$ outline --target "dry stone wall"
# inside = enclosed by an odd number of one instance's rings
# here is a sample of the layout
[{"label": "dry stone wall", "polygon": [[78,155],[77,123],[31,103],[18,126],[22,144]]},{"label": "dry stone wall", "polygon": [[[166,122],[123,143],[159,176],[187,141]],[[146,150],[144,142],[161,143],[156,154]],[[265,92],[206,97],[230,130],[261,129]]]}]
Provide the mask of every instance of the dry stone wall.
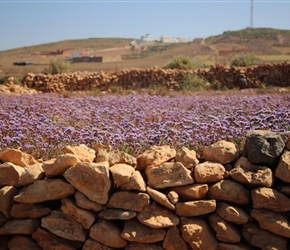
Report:
[{"label": "dry stone wall", "polygon": [[110,146],[96,145],[93,149],[82,145],[64,147],[62,156],[43,162],[24,152],[14,149],[8,149],[0,153],[0,249],[19,250],[59,249],[64,250],[97,250],[122,249],[130,250],[161,249],[172,250],[207,249],[231,250],[270,249],[287,250],[290,246],[290,225],[289,221],[290,203],[290,136],[284,133],[254,130],[248,132],[244,150],[238,151],[233,143],[225,141],[219,141],[203,148],[203,158],[196,158],[196,152],[185,147],[176,150],[167,146],[153,146],[136,157],[114,150]]},{"label": "dry stone wall", "polygon": [[[250,67],[238,67],[216,66],[205,69],[182,70],[172,69],[163,69],[156,67],[145,69],[126,69],[112,73],[98,72],[91,73],[87,72],[77,72],[66,74],[47,75],[41,74],[35,74],[29,73],[23,78],[22,83],[25,87],[31,88],[39,91],[46,92],[79,91],[87,91],[96,89],[107,90],[114,86],[121,86],[128,89],[143,88],[158,84],[174,90],[181,90],[184,82],[184,76],[195,74],[206,79],[212,88],[219,88],[224,87],[231,88],[235,87],[242,88],[253,88],[260,87],[262,84],[280,86],[290,86],[290,64],[286,63],[280,63],[276,64],[266,64]],[[247,80],[247,86],[244,82],[241,78]]]}]

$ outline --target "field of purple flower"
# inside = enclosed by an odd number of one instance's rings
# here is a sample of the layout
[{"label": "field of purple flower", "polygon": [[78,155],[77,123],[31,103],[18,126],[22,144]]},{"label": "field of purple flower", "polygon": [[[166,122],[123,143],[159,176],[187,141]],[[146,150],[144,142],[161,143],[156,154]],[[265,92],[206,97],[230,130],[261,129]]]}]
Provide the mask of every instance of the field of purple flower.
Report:
[{"label": "field of purple flower", "polygon": [[8,95],[1,95],[0,114],[0,152],[9,147],[18,149],[31,154],[36,158],[49,159],[58,155],[64,146],[71,145],[85,144],[90,147],[97,143],[111,145],[116,149],[123,150],[131,154],[136,155],[153,145],[169,145],[176,148],[183,146],[197,150],[206,145],[212,144],[218,140],[223,139],[234,142],[238,145],[245,137],[248,130],[255,129],[266,129],[283,132],[290,130],[290,94],[275,94],[245,95],[239,92],[234,92],[229,95],[220,94],[212,95],[191,95],[161,96],[139,95],[116,96],[110,95],[94,97],[76,97],[66,98],[51,94],[42,94],[22,96]]}]

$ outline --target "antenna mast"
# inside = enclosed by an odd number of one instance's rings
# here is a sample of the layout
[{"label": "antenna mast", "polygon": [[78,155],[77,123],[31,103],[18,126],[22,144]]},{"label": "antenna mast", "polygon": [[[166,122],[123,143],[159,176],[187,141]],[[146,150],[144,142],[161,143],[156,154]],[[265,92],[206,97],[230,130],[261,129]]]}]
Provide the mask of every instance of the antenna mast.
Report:
[{"label": "antenna mast", "polygon": [[250,28],[254,28],[253,21],[253,8],[254,10],[253,4],[253,0],[251,0],[251,7],[250,11],[251,9],[250,22]]}]

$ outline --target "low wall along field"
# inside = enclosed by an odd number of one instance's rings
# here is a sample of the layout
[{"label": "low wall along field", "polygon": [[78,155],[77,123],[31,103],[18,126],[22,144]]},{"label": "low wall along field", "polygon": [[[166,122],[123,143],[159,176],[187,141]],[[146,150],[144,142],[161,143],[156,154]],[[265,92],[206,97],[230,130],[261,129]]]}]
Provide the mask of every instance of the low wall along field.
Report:
[{"label": "low wall along field", "polygon": [[243,151],[238,151],[233,143],[222,140],[203,148],[203,158],[197,158],[195,151],[184,147],[176,151],[168,146],[153,146],[136,157],[100,144],[91,149],[84,145],[64,147],[62,155],[44,162],[37,161],[33,156],[15,149],[6,149],[0,153],[0,249],[19,250],[54,249],[80,249],[84,250],[103,249],[158,249],[175,250],[204,249],[208,250],[215,249],[225,250],[234,249],[244,250],[251,249],[272,249],[287,250],[290,246],[290,226],[289,222],[290,200],[290,138],[289,134],[259,130],[249,130]]},{"label": "low wall along field", "polygon": [[[114,86],[121,86],[128,89],[145,88],[153,84],[158,84],[166,87],[170,89],[181,90],[185,75],[197,75],[203,78],[210,84],[212,89],[220,87],[233,88],[255,88],[260,87],[264,84],[284,87],[290,85],[290,64],[286,63],[278,63],[276,64],[266,64],[250,67],[235,67],[219,66],[203,69],[184,70],[170,69],[162,69],[157,67],[146,69],[129,69],[111,73],[99,72],[91,73],[77,72],[66,74],[47,75],[30,73],[23,78],[22,83],[25,86],[39,91],[46,92],[79,91],[87,91],[96,89],[107,90]],[[240,77],[246,79],[247,85],[240,81]]]}]

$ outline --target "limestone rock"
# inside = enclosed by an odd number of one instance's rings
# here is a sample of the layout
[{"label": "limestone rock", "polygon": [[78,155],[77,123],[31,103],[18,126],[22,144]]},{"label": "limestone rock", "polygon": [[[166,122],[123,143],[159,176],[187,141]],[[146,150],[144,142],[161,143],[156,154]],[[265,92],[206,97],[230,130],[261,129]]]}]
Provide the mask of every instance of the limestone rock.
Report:
[{"label": "limestone rock", "polygon": [[178,193],[174,191],[170,191],[167,195],[167,196],[169,200],[172,204],[177,204],[175,203],[179,202],[179,197]]},{"label": "limestone rock", "polygon": [[68,153],[60,156],[55,160],[52,163],[48,162],[44,162],[43,167],[46,176],[54,176],[61,175],[69,168],[76,165],[77,164],[79,160],[77,156],[73,154]]},{"label": "limestone rock", "polygon": [[62,180],[58,179],[45,179],[43,180],[39,180],[37,181],[25,188],[22,188],[19,192],[19,194],[14,197],[14,200],[21,203],[39,203],[44,201],[55,200],[60,199],[66,197],[75,193],[75,190],[73,186],[66,182]]},{"label": "limestone rock", "polygon": [[33,239],[27,236],[14,236],[9,242],[8,244],[9,250],[19,250],[21,245],[21,250],[43,250],[35,242]]},{"label": "limestone rock", "polygon": [[13,199],[14,197],[18,192],[17,188],[16,188],[12,186],[5,186],[0,189],[0,212],[2,212],[5,216],[6,218],[10,218],[10,215],[11,209],[14,203]]},{"label": "limestone rock", "polygon": [[160,204],[161,205],[169,209],[174,211],[175,209],[175,207],[164,193],[158,191],[154,189],[149,186],[147,186],[147,192],[153,200]]},{"label": "limestone rock", "polygon": [[216,201],[214,200],[196,200],[198,201],[194,201],[180,202],[176,204],[176,213],[178,216],[187,217],[197,216],[207,214],[212,212],[215,211],[216,207]]},{"label": "limestone rock", "polygon": [[148,179],[147,184],[154,188],[165,188],[179,186],[186,185],[194,183],[194,181],[191,175],[191,171],[184,167],[181,163],[175,162],[170,162],[160,165],[155,165],[157,166],[152,165],[147,167],[145,171],[147,178]]},{"label": "limestone rock", "polygon": [[65,171],[64,176],[68,182],[85,195],[91,200],[101,204],[106,204],[108,200],[108,193],[111,187],[111,183],[109,171],[109,162],[89,163],[81,162]]},{"label": "limestone rock", "polygon": [[99,218],[106,220],[128,220],[133,218],[137,216],[137,212],[128,210],[118,209],[112,209],[108,208],[102,211],[98,214]]},{"label": "limestone rock", "polygon": [[290,198],[289,198],[276,190],[271,188],[261,187],[262,188],[258,188],[251,190],[251,194],[253,203],[253,208],[263,208],[271,210],[275,212],[285,212],[290,211]]},{"label": "limestone rock", "polygon": [[94,150],[96,151],[96,155],[95,162],[97,162],[108,161],[110,166],[114,165],[115,164],[122,163],[130,165],[135,168],[137,164],[137,160],[136,157],[130,155],[122,151],[115,150],[110,146],[103,145],[99,144],[98,143],[95,147],[94,145]]},{"label": "limestone rock", "polygon": [[163,146],[158,146],[154,145],[149,149],[145,151],[137,157],[137,170],[141,171],[142,170],[146,169],[149,165],[159,165],[164,163],[172,159],[176,156],[176,150],[171,148],[167,145]]},{"label": "limestone rock", "polygon": [[40,225],[40,221],[37,219],[14,219],[7,221],[0,229],[0,235],[30,235],[34,233]]},{"label": "limestone rock", "polygon": [[173,213],[167,209],[164,208],[159,206],[155,203],[151,203],[153,204],[149,204],[143,208],[141,212],[137,215],[137,219],[143,224],[153,228],[163,228],[172,227],[178,225],[180,221],[178,217]]},{"label": "limestone rock", "polygon": [[285,150],[280,158],[277,168],[275,170],[275,176],[280,179],[288,183],[290,183],[290,151],[286,150]]},{"label": "limestone rock", "polygon": [[181,162],[185,167],[190,169],[191,168],[196,166],[199,162],[198,158],[197,160],[196,152],[193,150],[189,150],[188,148],[184,147],[181,148],[181,149],[177,151],[177,153],[175,157],[175,159],[177,162]]},{"label": "limestone rock", "polygon": [[290,224],[288,220],[288,216],[278,213],[273,212],[269,210],[263,209],[252,209],[250,214],[254,219],[258,221],[260,227],[277,235],[284,236],[282,237],[290,238]]},{"label": "limestone rock", "polygon": [[37,204],[31,204],[19,203],[15,203],[12,207],[11,212],[11,216],[14,218],[20,219],[31,218],[31,219],[36,218],[40,218],[49,214],[51,211],[50,209],[41,205]]},{"label": "limestone rock", "polygon": [[170,227],[166,235],[162,245],[164,249],[169,250],[174,250],[178,249],[183,250],[190,250],[189,246],[187,246],[187,245],[183,239],[182,240],[180,229],[179,231],[178,227]]},{"label": "limestone rock", "polygon": [[76,204],[80,207],[87,210],[91,210],[95,212],[99,212],[99,211],[103,210],[104,205],[97,203],[93,201],[92,201],[82,193],[78,191],[75,194],[75,196]]},{"label": "limestone rock", "polygon": [[133,210],[131,211],[141,212],[144,207],[149,204],[150,200],[150,196],[148,194],[139,192],[119,191],[114,193],[113,193],[108,202],[107,205],[110,208],[118,208],[126,210]]},{"label": "limestone rock", "polygon": [[152,228],[145,225],[141,223],[136,219],[132,219],[132,220],[125,221],[124,226],[124,228],[121,234],[121,237],[129,241],[137,242],[142,243],[153,243],[158,242],[163,240],[166,234],[167,230],[168,229],[162,228]]},{"label": "limestone rock", "polygon": [[208,194],[211,199],[215,199],[219,201],[227,201],[240,205],[248,205],[250,201],[250,198],[249,191],[242,186],[242,185],[231,180],[223,180],[210,186]]},{"label": "limestone rock", "polygon": [[280,134],[276,132],[267,131],[263,130],[252,130],[248,131],[246,141],[245,148],[248,160],[252,163],[270,167],[270,168],[274,168],[278,162],[279,157],[282,153],[285,146],[285,143]]},{"label": "limestone rock", "polygon": [[247,158],[243,157],[241,157],[235,164],[235,168],[232,169],[229,173],[232,179],[233,179],[238,182],[252,187],[259,186],[267,187],[271,187],[273,183],[273,176],[272,171],[269,167],[255,165],[249,162]]},{"label": "limestone rock", "polygon": [[225,173],[226,171],[223,165],[219,163],[206,161],[195,166],[194,171],[193,169],[194,174],[194,178],[197,183],[210,183],[217,182],[223,179],[224,179]]},{"label": "limestone rock", "polygon": [[132,174],[128,182],[124,184],[120,185],[120,187],[119,188],[123,190],[135,190],[145,192],[146,190],[146,184],[140,172],[141,171],[135,170]]},{"label": "limestone rock", "polygon": [[85,242],[86,238],[86,232],[82,225],[76,221],[73,217],[67,215],[60,211],[54,210],[53,210],[49,216],[45,217],[42,218],[41,222],[41,226],[47,229],[54,234],[58,236],[68,240]]},{"label": "limestone rock", "polygon": [[112,174],[113,179],[116,186],[117,187],[118,187],[129,182],[130,179],[135,170],[133,167],[127,164],[120,163],[118,164],[114,164],[114,165],[110,167],[110,171]]},{"label": "limestone rock", "polygon": [[43,249],[48,250],[56,250],[54,249],[63,250],[75,250],[80,249],[81,245],[80,242],[72,241],[59,237],[41,228],[38,228],[32,236],[32,238],[36,240],[37,244]]},{"label": "limestone rock", "polygon": [[241,235],[237,229],[231,224],[222,219],[222,218],[215,213],[209,216],[209,221],[211,226],[214,230],[216,233],[216,238],[220,241],[230,243],[239,243],[241,239]]},{"label": "limestone rock", "polygon": [[238,157],[238,152],[234,143],[225,141],[226,140],[221,140],[211,145],[203,147],[203,153],[207,161],[217,162],[221,164],[226,164],[236,160]]},{"label": "limestone rock", "polygon": [[237,224],[245,224],[247,223],[249,219],[249,215],[241,208],[237,206],[228,204],[229,203],[222,202],[218,202],[217,205],[216,212],[220,217],[229,222],[231,222]]},{"label": "limestone rock", "polygon": [[190,245],[193,250],[214,250],[217,248],[218,242],[212,233],[212,231],[210,227],[207,223],[207,222],[199,218],[187,218],[183,217],[181,218],[181,222],[180,229],[181,227],[182,238]]},{"label": "limestone rock", "polygon": [[61,211],[65,214],[72,217],[78,222],[86,229],[89,229],[92,225],[97,217],[98,216],[94,213],[83,209],[78,207],[77,206],[74,201],[71,200],[67,198],[64,198],[60,201],[62,202]]},{"label": "limestone rock", "polygon": [[90,239],[87,239],[82,248],[82,250],[113,250],[116,248],[112,248],[104,245],[93,239],[89,238]]},{"label": "limestone rock", "polygon": [[259,227],[252,223],[249,223],[244,226],[242,230],[242,234],[246,241],[253,246],[263,250],[273,249],[282,250],[287,250],[287,239],[284,238],[267,231],[259,228]]},{"label": "limestone rock", "polygon": [[93,225],[90,229],[90,237],[103,244],[106,246],[116,248],[121,248],[127,245],[127,241],[120,236],[122,230],[119,228],[114,224],[108,221],[102,220],[98,220],[96,224]]},{"label": "limestone rock", "polygon": [[19,181],[19,185],[22,186],[26,186],[31,184],[38,180],[43,179],[44,177],[44,171],[42,167],[42,164],[38,163],[37,164],[31,165],[25,168],[24,167],[24,171],[21,175]]},{"label": "limestone rock", "polygon": [[72,154],[76,155],[80,162],[92,163],[94,161],[96,152],[95,151],[95,150],[88,148],[86,145],[82,144],[78,145],[80,146],[67,146],[61,151],[65,154]]},{"label": "limestone rock", "polygon": [[24,168],[14,164],[10,162],[5,162],[7,163],[0,164],[0,187],[7,186],[16,186],[16,187],[20,186],[19,183],[19,181],[20,177],[25,170],[24,169]]},{"label": "limestone rock", "polygon": [[26,153],[21,152],[20,150],[8,148],[4,151],[0,153],[0,161],[5,163],[6,162],[10,162],[21,167],[27,167],[35,164],[39,162],[32,156]]},{"label": "limestone rock", "polygon": [[207,194],[209,188],[207,184],[192,184],[190,185],[182,186],[170,188],[170,190],[174,191],[180,195],[178,196],[184,200],[188,201],[193,200],[197,200],[205,198]]}]

